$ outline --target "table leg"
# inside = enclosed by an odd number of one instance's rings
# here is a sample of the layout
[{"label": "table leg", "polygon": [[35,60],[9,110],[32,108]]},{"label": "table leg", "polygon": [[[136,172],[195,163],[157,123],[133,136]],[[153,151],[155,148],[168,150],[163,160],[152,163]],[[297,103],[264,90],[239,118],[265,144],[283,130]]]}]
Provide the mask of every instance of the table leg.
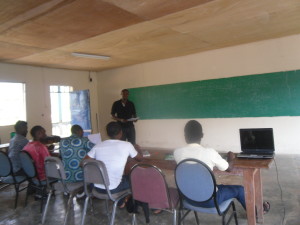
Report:
[{"label": "table leg", "polygon": [[262,189],[261,172],[258,168],[254,175],[255,189],[255,203],[257,211],[257,222],[263,224],[263,196]]},{"label": "table leg", "polygon": [[256,225],[255,203],[255,183],[254,175],[256,171],[256,169],[252,169],[248,168],[250,169],[244,169],[243,172],[243,180],[245,192],[246,208],[247,213],[248,225]]}]

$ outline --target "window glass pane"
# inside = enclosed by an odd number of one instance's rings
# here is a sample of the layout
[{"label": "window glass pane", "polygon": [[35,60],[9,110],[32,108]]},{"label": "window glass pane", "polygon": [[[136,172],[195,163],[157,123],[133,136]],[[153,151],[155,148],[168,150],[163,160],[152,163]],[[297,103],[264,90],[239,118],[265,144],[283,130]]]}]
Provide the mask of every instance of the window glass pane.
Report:
[{"label": "window glass pane", "polygon": [[58,95],[60,94],[56,93],[50,93],[51,103],[51,115],[52,123],[56,123],[60,122],[59,119],[59,106]]},{"label": "window glass pane", "polygon": [[70,86],[50,86],[51,107],[52,129],[52,134],[62,136],[60,137],[65,137],[70,135],[71,121],[70,100],[70,92],[74,89]]},{"label": "window glass pane", "polygon": [[61,112],[61,116],[62,122],[69,122],[71,121],[70,104],[70,94],[68,93],[61,93],[61,106],[62,104]]},{"label": "window glass pane", "polygon": [[58,90],[58,86],[50,86],[50,92],[56,92],[57,94]]},{"label": "window glass pane", "polygon": [[26,122],[26,107],[25,84],[23,83],[18,83],[0,82],[0,126],[4,126],[11,125],[15,124],[18,120],[25,120]]}]

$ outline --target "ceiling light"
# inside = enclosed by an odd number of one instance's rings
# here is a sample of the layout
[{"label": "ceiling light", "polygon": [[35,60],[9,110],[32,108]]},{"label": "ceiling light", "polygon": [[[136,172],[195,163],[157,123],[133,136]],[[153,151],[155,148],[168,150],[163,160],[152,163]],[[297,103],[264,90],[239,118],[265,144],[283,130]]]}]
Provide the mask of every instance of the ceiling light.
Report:
[{"label": "ceiling light", "polygon": [[73,52],[70,54],[76,57],[90,58],[95,59],[109,60],[111,58],[110,56],[100,55],[91,54],[83,53],[75,52]]}]

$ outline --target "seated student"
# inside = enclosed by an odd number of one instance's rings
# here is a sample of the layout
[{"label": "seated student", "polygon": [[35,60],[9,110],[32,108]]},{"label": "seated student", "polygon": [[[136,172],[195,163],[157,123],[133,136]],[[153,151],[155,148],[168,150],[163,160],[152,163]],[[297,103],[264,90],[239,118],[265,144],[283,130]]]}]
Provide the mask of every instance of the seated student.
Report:
[{"label": "seated student", "polygon": [[80,163],[81,161],[87,154],[92,148],[94,145],[87,137],[83,137],[83,132],[84,134],[82,127],[78,125],[73,125],[71,128],[72,135],[70,137],[62,139],[60,142],[59,150],[60,152],[60,156],[61,156],[66,174],[66,182],[78,182],[83,180],[83,172],[81,166],[80,168]]},{"label": "seated student", "polygon": [[[200,145],[201,140],[203,136],[202,127],[200,123],[194,120],[190,120],[185,126],[184,131],[185,139],[188,145],[182,148],[176,149],[174,153],[174,157],[176,162],[178,163],[183,160],[189,158],[193,158],[201,161],[207,165],[213,171],[213,167],[217,167],[219,170],[224,171],[231,168],[231,162],[235,155],[231,152],[228,153],[228,162],[220,156],[218,152],[211,148],[206,148]],[[236,198],[240,202],[244,209],[246,209],[245,197],[244,190],[243,186],[237,185],[217,185],[218,190],[217,193],[217,201],[219,204],[231,198]],[[209,207],[213,207],[214,205],[213,199],[205,203],[198,203],[190,202],[196,206]]]},{"label": "seated student", "polygon": [[44,165],[44,161],[47,156],[51,156],[47,148],[43,142],[47,136],[44,128],[40,126],[35,126],[31,129],[30,133],[33,138],[33,141],[28,143],[23,149],[24,151],[28,152],[31,156],[35,164],[37,170],[38,178],[41,180],[45,180],[46,178]]},{"label": "seated student", "polygon": [[[111,122],[107,124],[106,129],[108,135],[110,139],[99,143],[88,153],[85,159],[92,158],[97,160],[101,160],[106,166],[110,183],[109,190],[110,188],[111,193],[116,193],[129,188],[130,187],[129,180],[128,176],[124,175],[123,174],[126,163],[129,156],[137,160],[138,161],[142,160],[142,153],[138,148],[137,151],[130,142],[126,142],[121,140],[122,136],[122,129],[118,122]],[[106,193],[105,187],[103,185],[95,184],[96,190],[101,193]],[[124,200],[119,200],[119,207],[122,208],[125,206]]]},{"label": "seated student", "polygon": [[8,155],[11,160],[13,168],[13,172],[17,175],[24,175],[25,173],[23,172],[21,162],[19,156],[20,151],[22,151],[25,145],[29,142],[27,138],[26,138],[28,131],[27,122],[23,121],[17,121],[17,122],[14,127],[15,129],[16,134],[15,135],[10,141]]},{"label": "seated student", "polygon": [[[197,159],[203,162],[212,170],[216,166],[219,170],[224,171],[226,170],[229,171],[232,169],[232,162],[235,156],[232,152],[228,152],[227,161],[221,157],[217,151],[211,148],[206,148],[200,145],[201,140],[203,135],[202,127],[200,123],[194,120],[189,120],[185,126],[184,131],[185,139],[188,145],[186,147],[180,148],[175,150],[174,155],[175,161],[178,163],[183,160],[188,158],[192,158]],[[244,190],[243,186],[237,185],[217,185],[217,200],[219,204],[231,198],[236,198],[240,202],[244,209],[246,209],[245,197]],[[270,204],[267,200],[263,202],[264,213],[267,213],[270,209]],[[196,204],[203,207],[211,207],[215,205],[212,200],[205,203]],[[196,203],[192,202],[190,203],[194,204]]]}]

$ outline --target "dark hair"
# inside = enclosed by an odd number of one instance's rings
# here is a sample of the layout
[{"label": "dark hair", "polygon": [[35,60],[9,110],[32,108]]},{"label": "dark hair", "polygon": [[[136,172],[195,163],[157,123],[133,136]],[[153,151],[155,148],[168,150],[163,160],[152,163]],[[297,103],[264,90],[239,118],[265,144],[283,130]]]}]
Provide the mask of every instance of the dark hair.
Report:
[{"label": "dark hair", "polygon": [[73,134],[78,134],[78,132],[83,131],[83,130],[81,126],[76,124],[77,125],[73,125],[71,128],[72,135]]},{"label": "dark hair", "polygon": [[121,93],[125,92],[125,91],[129,93],[129,90],[127,89],[123,89],[121,92]]},{"label": "dark hair", "polygon": [[185,126],[184,130],[185,138],[187,143],[200,143],[202,136],[203,138],[203,133],[201,124],[198,121],[194,120],[189,120]]},{"label": "dark hair", "polygon": [[108,123],[106,127],[107,135],[111,138],[115,138],[121,131],[121,127],[119,123],[117,122],[112,122]]},{"label": "dark hair", "polygon": [[21,133],[27,128],[27,122],[23,121],[19,121],[21,120],[17,121],[15,125],[14,124],[14,128],[16,132],[16,133],[20,134]]},{"label": "dark hair", "polygon": [[31,130],[30,133],[33,138],[35,138],[38,131],[39,133],[40,130],[44,130],[45,129],[41,126],[37,125],[38,126],[34,126]]}]

